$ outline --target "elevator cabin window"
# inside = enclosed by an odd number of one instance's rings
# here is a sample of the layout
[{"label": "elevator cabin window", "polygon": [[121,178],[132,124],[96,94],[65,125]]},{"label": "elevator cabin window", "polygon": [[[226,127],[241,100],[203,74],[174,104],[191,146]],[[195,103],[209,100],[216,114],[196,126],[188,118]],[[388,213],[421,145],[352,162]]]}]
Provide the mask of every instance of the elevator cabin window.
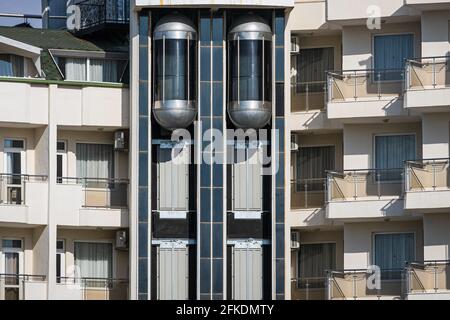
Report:
[{"label": "elevator cabin window", "polygon": [[233,178],[233,211],[258,211],[262,210],[262,148],[247,147],[243,148],[235,148],[234,153]]},{"label": "elevator cabin window", "polygon": [[157,255],[158,264],[157,265],[157,275],[158,279],[157,283],[158,287],[158,300],[184,300],[188,299],[188,282],[189,278],[188,257],[188,249],[186,244],[180,243],[173,241],[163,242],[158,248]]},{"label": "elevator cabin window", "polygon": [[159,39],[154,41],[155,59],[154,69],[155,83],[155,101],[176,100],[195,100],[196,95],[195,78],[196,80],[195,52],[196,48],[194,40],[182,39],[164,39]]},{"label": "elevator cabin window", "polygon": [[271,71],[272,47],[271,39],[265,40],[245,40],[239,39],[230,42],[229,52],[231,59],[229,59],[231,76],[230,77],[231,83],[229,101],[271,101],[272,69]]},{"label": "elevator cabin window", "polygon": [[189,193],[189,166],[190,154],[188,146],[183,146],[179,147],[171,145],[166,145],[162,144],[158,149],[158,167],[157,174],[158,196],[158,211],[187,211],[189,202],[188,191]]}]

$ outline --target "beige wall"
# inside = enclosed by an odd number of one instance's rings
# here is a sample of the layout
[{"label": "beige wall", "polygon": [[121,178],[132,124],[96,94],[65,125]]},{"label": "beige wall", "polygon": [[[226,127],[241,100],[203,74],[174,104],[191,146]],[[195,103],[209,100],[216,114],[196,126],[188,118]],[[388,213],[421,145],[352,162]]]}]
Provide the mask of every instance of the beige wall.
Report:
[{"label": "beige wall", "polygon": [[[26,274],[38,274],[34,267],[35,265],[33,261],[34,257],[36,259],[38,258],[34,250],[36,243],[33,234],[33,228],[12,228],[0,227],[0,240],[7,239],[21,239],[23,244],[23,258],[24,268],[23,272]],[[0,241],[0,251],[2,251],[2,241]],[[0,273],[4,272],[0,269]]]},{"label": "beige wall", "polygon": [[450,212],[435,214],[423,214],[424,249],[424,260],[450,260],[450,254]]},{"label": "beige wall", "polygon": [[[77,177],[76,166],[76,143],[90,143],[109,144],[113,144],[114,140],[114,132],[86,131],[78,131],[58,130],[58,140],[62,140],[66,141],[67,149],[67,177]],[[115,177],[126,179],[128,176],[128,153],[124,152],[115,152]]]},{"label": "beige wall", "polygon": [[422,150],[421,151],[422,141],[421,123],[390,123],[386,124],[380,123],[378,124],[349,124],[344,126],[344,132],[343,136],[344,144],[344,162],[343,166],[345,170],[374,168],[374,135],[379,134],[415,133],[416,137],[416,142],[417,158],[421,158]]},{"label": "beige wall", "polygon": [[8,138],[21,139],[25,140],[25,156],[26,168],[23,168],[23,173],[30,174],[48,174],[48,169],[47,154],[43,151],[47,138],[43,131],[43,128],[10,128],[0,127],[0,172],[6,172],[4,150],[4,140]]},{"label": "beige wall", "polygon": [[128,251],[118,250],[115,247],[115,230],[93,230],[71,229],[58,229],[57,238],[65,241],[66,251],[66,273],[72,269],[69,267],[74,265],[74,241],[90,241],[94,242],[96,241],[109,242],[113,244],[113,278],[120,279],[128,279]]},{"label": "beige wall", "polygon": [[373,263],[373,235],[377,233],[415,232],[416,250],[416,260],[423,260],[423,244],[422,221],[406,221],[402,222],[398,221],[389,221],[387,222],[369,222],[347,223],[344,224],[344,269],[364,269]]},{"label": "beige wall", "polygon": [[430,114],[424,114],[422,117],[423,146],[422,147],[423,158],[429,159],[436,158],[449,158],[449,141],[450,131],[449,127],[450,121],[450,113],[432,113]]},{"label": "beige wall", "polygon": [[325,24],[325,16],[326,0],[296,0],[294,7],[290,13],[289,18],[287,25],[287,29],[300,31],[309,30],[314,30],[318,29]]},{"label": "beige wall", "polygon": [[449,29],[450,11],[427,11],[422,13],[421,23],[423,40],[422,45],[422,56],[426,57],[439,56],[446,56],[450,50],[449,39]]},{"label": "beige wall", "polygon": [[420,22],[411,22],[413,23],[391,24],[382,24],[381,30],[370,30],[365,26],[350,26],[344,27],[342,31],[343,53],[343,70],[354,70],[369,69],[373,68],[373,36],[377,34],[414,33],[415,41],[415,49],[414,56],[421,56],[421,29]]}]

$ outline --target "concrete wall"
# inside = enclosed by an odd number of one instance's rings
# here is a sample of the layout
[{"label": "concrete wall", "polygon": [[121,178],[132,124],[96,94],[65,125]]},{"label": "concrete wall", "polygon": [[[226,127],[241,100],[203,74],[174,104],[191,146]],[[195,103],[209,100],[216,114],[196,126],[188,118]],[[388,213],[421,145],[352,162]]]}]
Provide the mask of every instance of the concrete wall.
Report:
[{"label": "concrete wall", "polygon": [[299,31],[312,30],[316,30],[322,27],[326,22],[326,0],[296,0],[294,8],[291,10],[287,26],[288,29],[293,30]]},{"label": "concrete wall", "polygon": [[[76,143],[87,143],[110,144],[114,143],[114,132],[88,131],[80,131],[58,130],[58,140],[62,140],[66,141],[67,147],[67,177],[77,177],[76,166]],[[128,178],[128,153],[124,152],[115,152],[115,178]]]},{"label": "concrete wall", "polygon": [[[414,56],[421,56],[421,29],[420,22],[409,22],[411,23],[391,24],[383,24],[380,30],[370,30],[365,26],[347,26],[342,29],[343,63],[343,70],[356,70],[369,69],[373,68],[373,36],[379,34],[413,33],[415,41],[415,49]],[[345,10],[350,11],[347,7]]]},{"label": "concrete wall", "polygon": [[449,151],[449,141],[450,131],[449,127],[450,121],[450,113],[433,113],[431,114],[423,114],[422,119],[422,126],[423,144],[422,148],[423,158],[427,159],[438,158],[447,158],[450,156]]},{"label": "concrete wall", "polygon": [[449,29],[450,11],[426,11],[422,13],[421,21],[422,37],[422,57],[444,56],[447,55],[450,49],[449,38]]},{"label": "concrete wall", "polygon": [[424,260],[450,260],[450,212],[445,212],[447,213],[425,214],[423,216],[424,249]]},{"label": "concrete wall", "polygon": [[421,123],[395,123],[381,124],[349,124],[344,126],[344,132],[343,136],[344,146],[344,170],[374,168],[374,135],[379,134],[415,133],[416,137],[416,142],[417,158],[421,158],[421,148],[422,142]]},{"label": "concrete wall", "polygon": [[71,270],[74,265],[74,241],[89,241],[96,242],[94,241],[109,242],[113,244],[113,278],[120,279],[128,279],[129,270],[128,269],[129,264],[128,261],[128,251],[119,250],[115,249],[115,230],[93,230],[71,229],[58,229],[57,236],[58,240],[65,240],[66,252],[65,259],[66,257],[66,275]]},{"label": "concrete wall", "polygon": [[376,233],[391,232],[415,232],[416,250],[416,260],[423,260],[423,246],[422,221],[406,221],[402,222],[398,221],[389,221],[387,222],[369,222],[347,223],[344,224],[344,269],[364,269],[373,263],[373,235]]}]

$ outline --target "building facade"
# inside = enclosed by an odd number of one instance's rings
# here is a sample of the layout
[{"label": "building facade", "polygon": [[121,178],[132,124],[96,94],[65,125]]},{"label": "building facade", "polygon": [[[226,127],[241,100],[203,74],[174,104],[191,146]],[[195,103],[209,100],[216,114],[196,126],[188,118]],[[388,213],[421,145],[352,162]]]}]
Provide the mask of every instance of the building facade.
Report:
[{"label": "building facade", "polygon": [[0,299],[137,299],[141,300],[376,299],[448,299],[450,204],[450,120],[448,72],[450,1],[383,0],[377,1],[318,0],[276,1],[210,1],[98,0],[72,1],[47,0],[43,2],[43,29],[0,27],[0,147],[3,170],[0,181]]}]

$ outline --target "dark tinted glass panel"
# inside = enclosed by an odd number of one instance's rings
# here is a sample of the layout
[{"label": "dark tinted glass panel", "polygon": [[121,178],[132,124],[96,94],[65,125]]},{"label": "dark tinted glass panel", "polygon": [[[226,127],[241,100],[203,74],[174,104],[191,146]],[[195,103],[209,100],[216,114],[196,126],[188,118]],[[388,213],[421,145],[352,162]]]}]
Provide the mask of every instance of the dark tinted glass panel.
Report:
[{"label": "dark tinted glass panel", "polygon": [[[195,41],[189,41],[189,51],[188,48],[188,41],[184,39],[170,39],[162,40],[155,40],[155,63],[154,67],[155,73],[155,101],[172,100],[194,100],[196,96],[195,85],[196,74],[195,61],[196,52],[195,45]],[[189,93],[188,90],[188,82],[189,84]]]},{"label": "dark tinted glass panel", "polygon": [[[271,42],[265,41],[263,46],[263,40],[241,40],[239,41],[230,41],[229,49],[230,77],[231,82],[230,97],[230,101],[246,101],[250,100],[261,101],[271,101],[271,61],[272,59]],[[264,55],[263,53],[264,46]]]}]

